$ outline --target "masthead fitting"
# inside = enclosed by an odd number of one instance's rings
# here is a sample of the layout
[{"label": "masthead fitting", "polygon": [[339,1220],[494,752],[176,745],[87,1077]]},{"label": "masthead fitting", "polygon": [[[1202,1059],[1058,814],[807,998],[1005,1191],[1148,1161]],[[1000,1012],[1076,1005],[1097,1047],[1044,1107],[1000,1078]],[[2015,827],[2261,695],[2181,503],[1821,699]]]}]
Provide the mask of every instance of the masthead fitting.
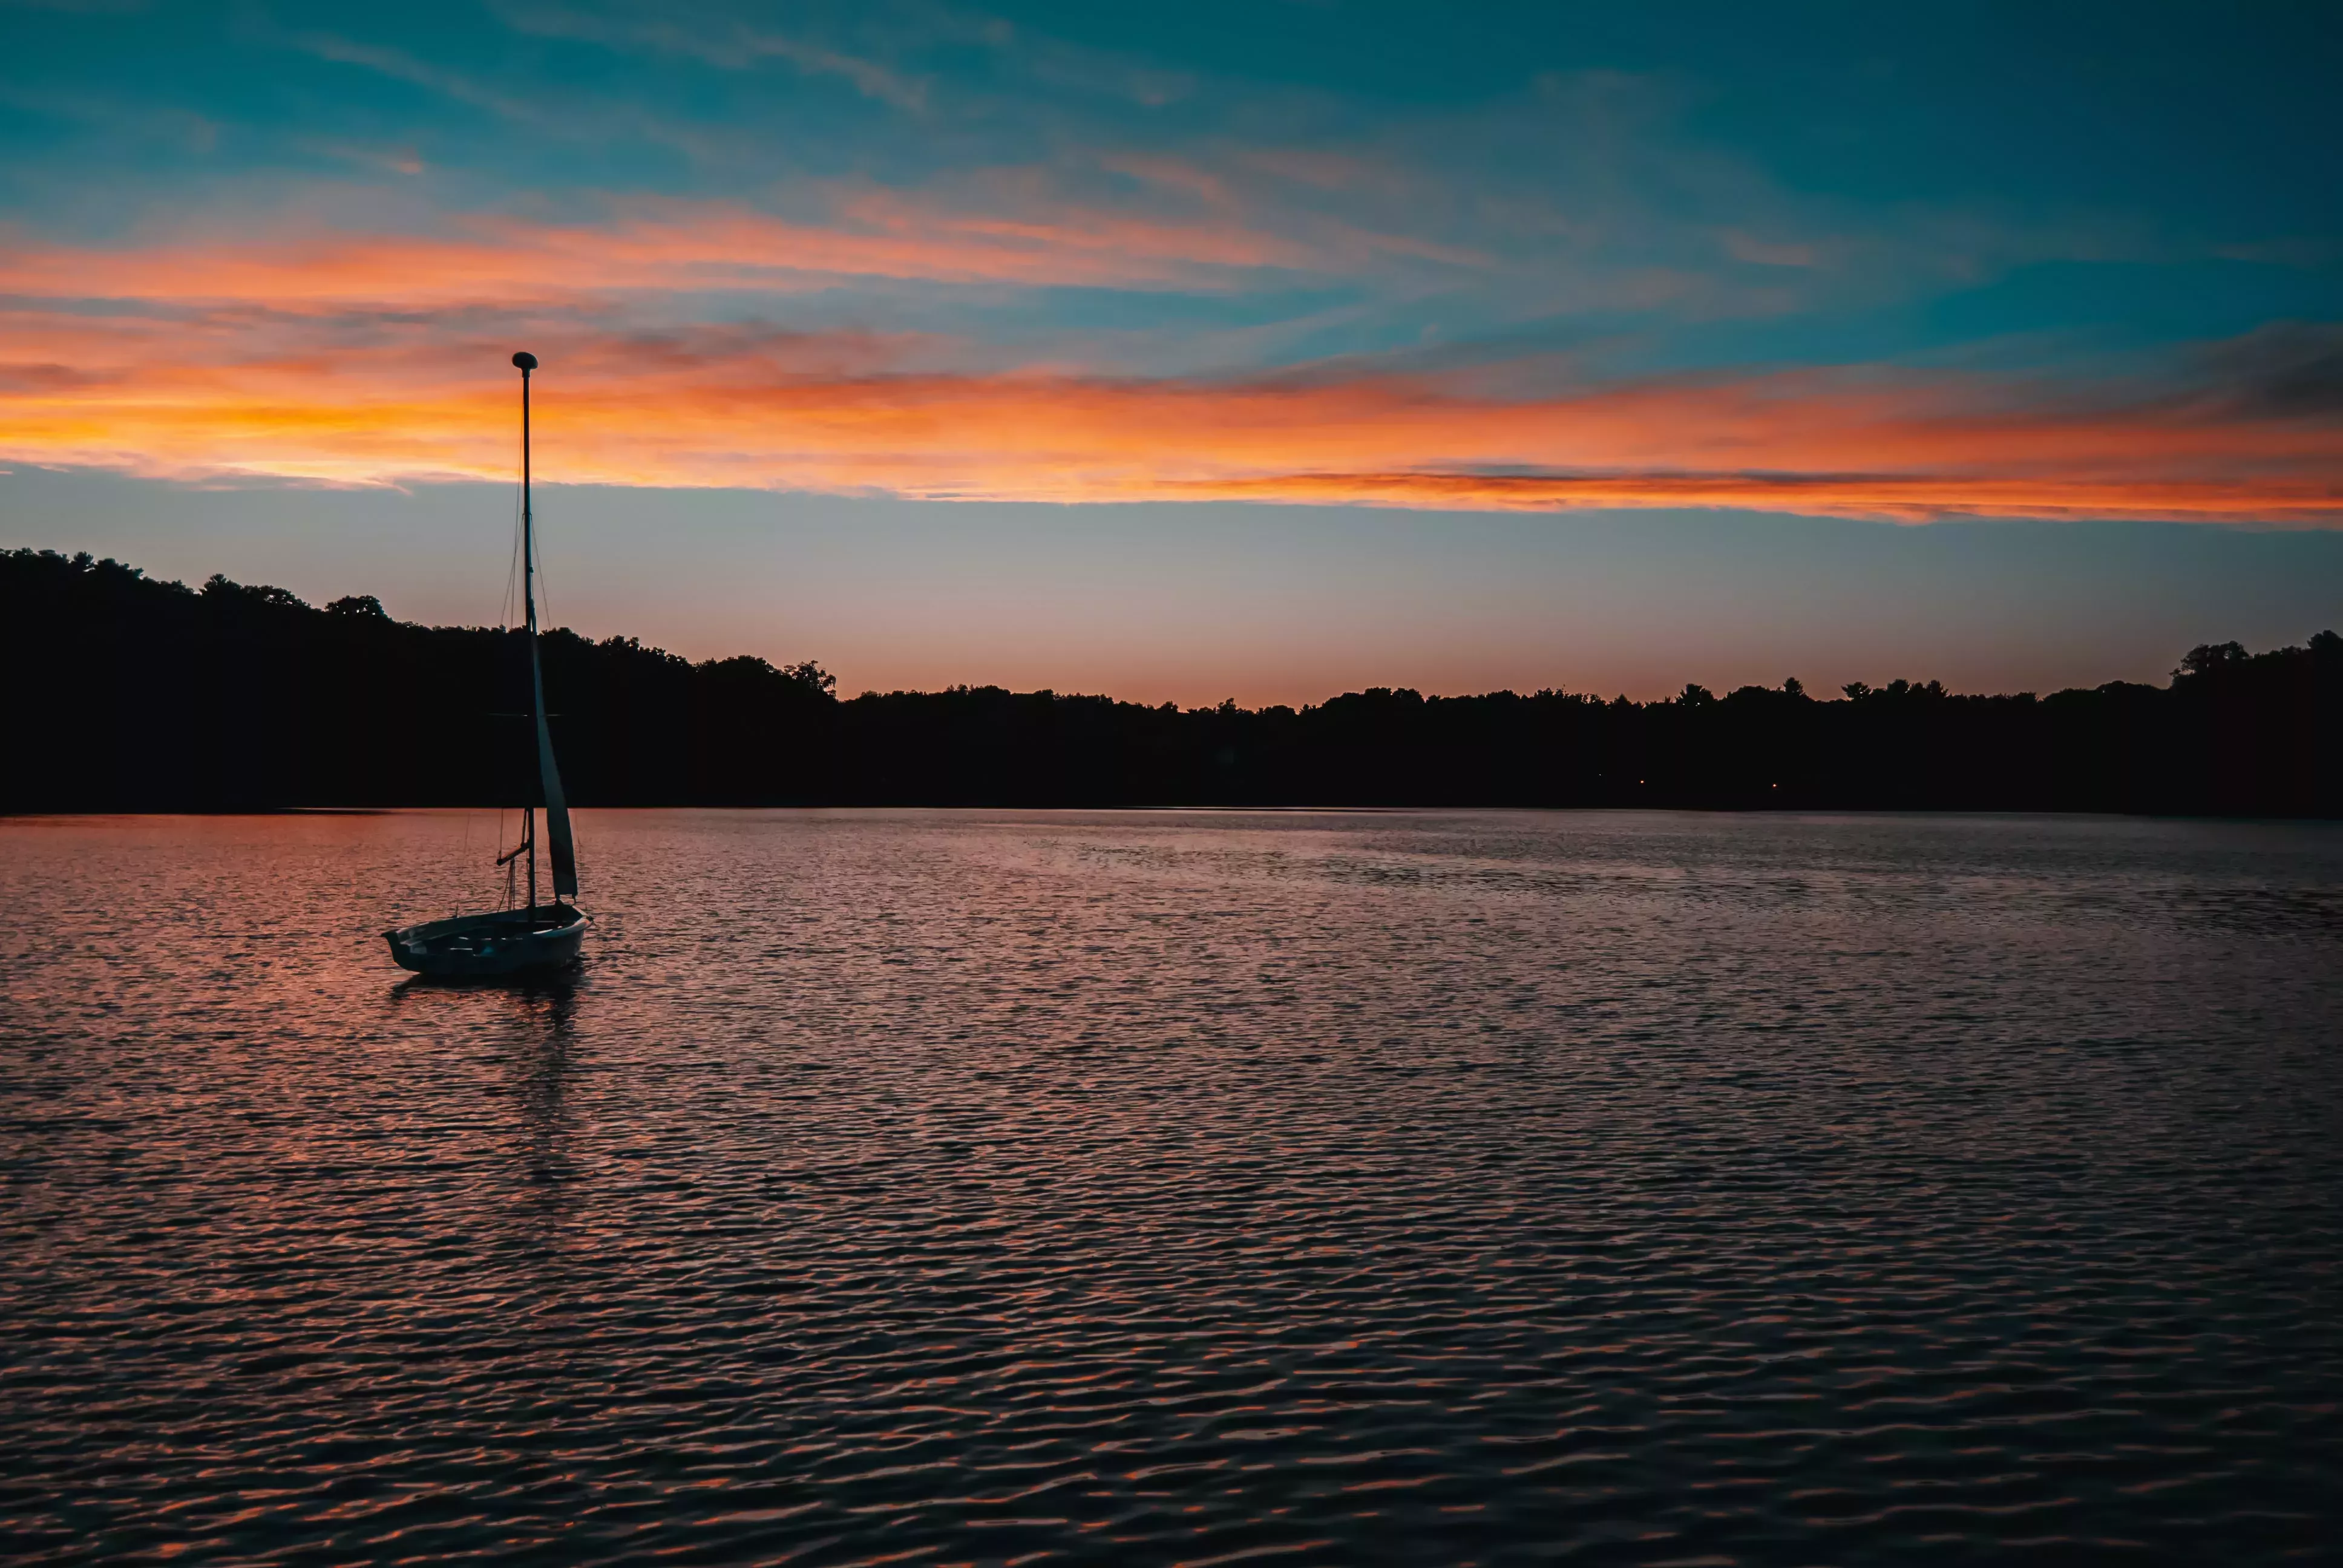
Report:
[{"label": "masthead fitting", "polygon": [[538,361],[533,354],[523,351],[515,353],[512,357],[512,364],[526,373],[538,367]]}]

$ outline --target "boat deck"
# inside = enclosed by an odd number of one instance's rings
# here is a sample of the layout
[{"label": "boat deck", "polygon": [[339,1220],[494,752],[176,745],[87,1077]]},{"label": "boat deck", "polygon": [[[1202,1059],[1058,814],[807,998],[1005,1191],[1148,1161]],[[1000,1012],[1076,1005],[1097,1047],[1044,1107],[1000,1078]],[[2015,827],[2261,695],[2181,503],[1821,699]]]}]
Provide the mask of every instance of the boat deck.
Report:
[{"label": "boat deck", "polygon": [[571,905],[558,903],[523,909],[465,915],[384,932],[397,963],[417,973],[442,975],[501,974],[526,970],[556,968],[575,961],[588,918]]}]

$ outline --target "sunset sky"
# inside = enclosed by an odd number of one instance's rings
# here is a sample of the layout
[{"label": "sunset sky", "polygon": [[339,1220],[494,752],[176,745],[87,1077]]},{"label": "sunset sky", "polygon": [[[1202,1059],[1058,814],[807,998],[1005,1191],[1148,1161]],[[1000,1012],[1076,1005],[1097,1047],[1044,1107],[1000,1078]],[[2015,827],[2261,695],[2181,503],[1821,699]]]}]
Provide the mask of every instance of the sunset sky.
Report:
[{"label": "sunset sky", "polygon": [[468,5],[55,4],[0,5],[0,543],[111,553],[163,575],[269,580],[314,598],[372,591],[402,618],[472,623],[498,617],[512,519],[517,347],[538,354],[540,501],[553,620],[691,653],[821,658],[850,690],[972,681],[1178,700],[1304,701],[1362,684],[1664,692],[1683,684],[1935,677],[1970,690],[2159,678],[2196,641],[2292,642],[2343,619],[2343,31],[2322,5],[1371,5],[1343,0],[1132,6]]}]

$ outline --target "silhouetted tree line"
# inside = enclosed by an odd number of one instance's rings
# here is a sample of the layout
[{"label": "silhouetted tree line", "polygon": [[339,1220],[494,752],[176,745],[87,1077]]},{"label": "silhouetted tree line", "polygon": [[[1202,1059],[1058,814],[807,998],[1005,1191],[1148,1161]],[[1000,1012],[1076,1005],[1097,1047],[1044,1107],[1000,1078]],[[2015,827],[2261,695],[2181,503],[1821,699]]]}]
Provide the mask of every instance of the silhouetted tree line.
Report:
[{"label": "silhouetted tree line", "polygon": [[[1963,696],[1903,680],[1818,701],[1795,682],[1641,703],[1557,691],[1427,699],[1410,689],[1370,689],[1303,709],[1181,709],[991,688],[835,697],[833,679],[811,662],[781,668],[750,656],[696,663],[623,637],[598,642],[558,629],[543,638],[548,704],[571,800],[587,805],[838,803],[973,805],[1398,804],[2053,809],[2343,816],[2343,638],[2323,631],[2304,647],[2251,655],[2234,642],[2193,649],[2166,687],[2119,682],[2047,696]],[[106,559],[0,551],[0,630],[6,654],[0,809],[243,809],[300,805],[468,804],[522,800],[531,789],[523,656],[515,632],[396,622],[367,595],[312,608],[285,590],[212,578],[198,591]]]}]

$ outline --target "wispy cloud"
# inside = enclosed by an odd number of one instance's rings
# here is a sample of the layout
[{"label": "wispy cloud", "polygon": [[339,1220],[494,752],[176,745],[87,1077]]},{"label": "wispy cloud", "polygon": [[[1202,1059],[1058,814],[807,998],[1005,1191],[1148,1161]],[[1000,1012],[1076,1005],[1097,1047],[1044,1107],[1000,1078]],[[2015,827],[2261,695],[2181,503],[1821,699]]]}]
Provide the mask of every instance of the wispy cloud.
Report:
[{"label": "wispy cloud", "polygon": [[422,175],[427,166],[417,150],[410,146],[372,144],[328,138],[306,138],[294,144],[296,150],[327,159],[379,172],[412,176]]},{"label": "wispy cloud", "polygon": [[[1841,200],[1786,185],[1741,146],[1691,134],[1687,83],[1611,71],[1544,72],[1476,102],[1367,105],[1332,92],[1217,80],[1073,45],[947,5],[792,9],[782,22],[729,7],[511,0],[482,27],[292,33],[248,24],[316,103],[370,75],[351,115],[226,120],[157,106],[137,134],[159,153],[146,206],[33,169],[13,176],[50,203],[0,235],[0,305],[12,309],[0,380],[0,448],[12,457],[187,475],[264,474],[367,482],[498,471],[506,451],[494,393],[478,378],[524,329],[548,360],[548,428],[583,434],[567,472],[612,483],[749,485],[1068,500],[1202,495],[1448,507],[1725,505],[1914,518],[1965,513],[2135,515],[2326,524],[2338,518],[2335,343],[2300,325],[2119,367],[2044,351],[2060,375],[1981,371],[1983,335],[1873,347],[1893,314],[2049,263],[2152,262],[2177,246],[2147,223],[2088,208]],[[188,146],[266,144],[277,164],[248,161],[198,196],[179,192]],[[125,136],[96,96],[3,97],[96,138]],[[2324,240],[2227,246],[2239,265],[2324,266]],[[320,156],[397,178],[317,180]],[[1875,362],[1798,368],[1787,361],[1869,353]],[[1785,351],[1790,327],[1831,325]]]},{"label": "wispy cloud", "polygon": [[367,304],[403,310],[468,303],[512,304],[640,292],[799,292],[850,277],[1102,288],[1210,287],[1216,271],[1312,266],[1318,258],[1300,244],[1224,222],[1175,224],[1099,210],[1018,217],[937,209],[889,192],[843,194],[835,224],[797,223],[727,204],[637,201],[632,213],[607,225],[534,224],[502,218],[473,218],[450,236],[368,236],[330,231],[246,240],[211,237],[132,247],[60,246],[18,238],[0,252],[0,294],[57,298],[267,302],[281,307]]},{"label": "wispy cloud", "polygon": [[[1269,377],[1179,379],[925,370],[917,342],[719,327],[625,333],[549,317],[529,337],[547,362],[539,402],[544,473],[574,481],[629,485],[762,487],[960,498],[1091,501],[1213,498],[1479,508],[1718,507],[1916,520],[1946,516],[2133,517],[2300,526],[2343,524],[2343,427],[2332,416],[2329,379],[2338,345],[2323,329],[2199,352],[2147,395],[2135,386],[1873,370],[1755,370],[1597,383],[1538,397],[1490,397],[1469,378],[1358,367]],[[0,368],[0,458],[190,477],[261,475],[358,484],[503,475],[510,463],[505,332],[343,327],[246,312],[182,322],[106,320],[35,309],[2,320],[15,363]]]},{"label": "wispy cloud", "polygon": [[597,12],[568,6],[534,5],[506,7],[503,14],[508,25],[524,33],[585,42],[627,51],[651,50],[680,55],[725,70],[749,71],[770,61],[782,61],[809,74],[833,75],[846,80],[863,95],[911,112],[924,107],[930,85],[926,79],[799,35],[782,32],[729,15],[695,15],[688,10],[669,7],[652,12],[625,10]]},{"label": "wispy cloud", "polygon": [[110,138],[164,143],[191,151],[208,153],[217,148],[220,126],[210,116],[128,95],[57,90],[0,82],[0,105],[33,115],[76,123]]},{"label": "wispy cloud", "polygon": [[[1060,171],[1040,166],[973,171],[946,186],[905,190],[859,181],[801,184],[788,194],[803,216],[791,218],[739,202],[641,196],[606,198],[599,221],[553,222],[478,215],[443,219],[434,233],[370,233],[285,219],[204,224],[108,246],[65,245],[0,230],[0,294],[53,297],[374,305],[405,308],[648,293],[797,293],[844,278],[869,278],[1046,287],[1227,291],[1246,273],[1267,271],[1347,278],[1381,265],[1486,271],[1500,264],[1489,256],[1329,218],[1276,221],[1258,206],[1213,193],[1205,172],[1170,163],[1144,167],[1147,184],[1203,192],[1210,199],[1164,203],[1076,195]],[[318,144],[316,150],[416,174],[422,161],[411,152]],[[307,205],[323,207],[333,193],[317,191]]]},{"label": "wispy cloud", "polygon": [[437,65],[397,48],[362,42],[329,33],[302,33],[286,40],[291,45],[319,59],[362,68],[513,120],[534,123],[544,118],[528,100],[492,86],[470,75]]}]

